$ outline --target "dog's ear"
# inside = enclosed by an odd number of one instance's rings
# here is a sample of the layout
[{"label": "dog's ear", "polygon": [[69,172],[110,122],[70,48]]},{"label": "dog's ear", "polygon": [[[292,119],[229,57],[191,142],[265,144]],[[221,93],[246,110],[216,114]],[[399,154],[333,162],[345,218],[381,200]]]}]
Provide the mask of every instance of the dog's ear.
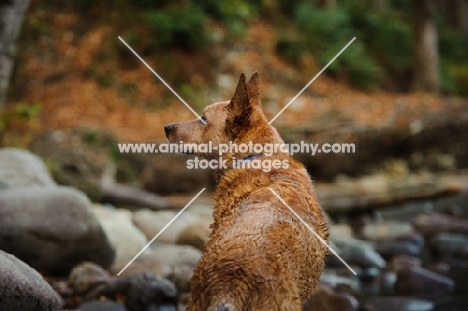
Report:
[{"label": "dog's ear", "polygon": [[251,114],[252,108],[250,104],[249,99],[248,91],[245,74],[242,73],[235,91],[234,95],[229,104],[229,109],[227,121],[227,128],[226,128],[230,135],[236,135],[239,129],[247,127],[249,122],[249,115]]},{"label": "dog's ear", "polygon": [[248,105],[249,104],[248,97],[248,93],[247,89],[246,78],[244,73],[241,74],[241,75],[237,86],[233,97],[230,102],[229,107],[230,111],[232,115],[237,115],[241,114]]},{"label": "dog's ear", "polygon": [[259,72],[255,72],[250,79],[247,85],[248,97],[249,101],[252,106],[259,105],[261,105],[260,94],[260,79],[258,73]]}]

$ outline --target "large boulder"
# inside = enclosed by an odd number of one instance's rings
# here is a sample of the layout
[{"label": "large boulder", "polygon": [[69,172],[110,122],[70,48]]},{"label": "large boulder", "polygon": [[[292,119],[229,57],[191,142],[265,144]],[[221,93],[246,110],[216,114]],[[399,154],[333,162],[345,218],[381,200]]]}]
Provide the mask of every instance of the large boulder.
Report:
[{"label": "large boulder", "polygon": [[39,311],[51,311],[62,310],[63,301],[47,282],[45,282],[41,275],[36,271],[14,256],[0,250],[0,310],[5,311],[32,310]]},{"label": "large boulder", "polygon": [[37,156],[28,151],[15,148],[0,148],[0,189],[5,188],[19,186],[55,186],[56,184],[52,178],[42,160]]},{"label": "large boulder", "polygon": [[[159,211],[141,210],[133,213],[132,219],[134,223],[146,236],[150,240],[154,238],[178,213],[174,211]],[[157,241],[172,244],[176,243],[180,234],[187,226],[197,222],[199,220],[199,216],[189,212],[185,212],[178,216],[176,220],[159,235]]]},{"label": "large boulder", "polygon": [[96,205],[94,209],[103,228],[106,234],[116,251],[116,255],[112,267],[114,269],[120,269],[124,267],[149,242],[146,237],[132,222],[132,212],[122,209],[114,209],[106,208],[102,206]]},{"label": "large boulder", "polygon": [[56,186],[58,187],[16,187],[0,190],[0,248],[18,257],[36,269],[48,274],[57,274],[66,273],[79,263],[83,261],[92,261],[106,268],[112,264],[115,252],[91,208],[89,200],[83,193],[72,188]]}]

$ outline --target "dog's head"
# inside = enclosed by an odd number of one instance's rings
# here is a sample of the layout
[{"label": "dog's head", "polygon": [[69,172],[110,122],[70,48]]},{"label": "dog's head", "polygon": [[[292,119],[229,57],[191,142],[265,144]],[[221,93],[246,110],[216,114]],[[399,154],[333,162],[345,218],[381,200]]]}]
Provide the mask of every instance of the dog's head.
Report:
[{"label": "dog's head", "polygon": [[241,75],[233,97],[230,101],[221,102],[213,104],[205,108],[201,117],[206,124],[198,119],[170,124],[164,127],[167,139],[170,143],[181,144],[196,144],[198,145],[211,143],[214,148],[213,152],[194,152],[198,155],[210,158],[219,156],[217,147],[221,144],[226,144],[230,142],[237,144],[247,144],[251,142],[255,144],[270,144],[283,142],[276,130],[269,124],[262,111],[260,95],[260,81],[258,73],[255,72],[247,84],[245,74]]}]

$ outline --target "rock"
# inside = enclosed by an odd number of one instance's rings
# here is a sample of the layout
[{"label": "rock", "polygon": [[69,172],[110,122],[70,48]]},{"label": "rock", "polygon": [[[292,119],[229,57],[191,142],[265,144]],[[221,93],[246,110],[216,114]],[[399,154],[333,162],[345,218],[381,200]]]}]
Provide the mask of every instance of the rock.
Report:
[{"label": "rock", "polygon": [[437,213],[424,213],[416,216],[413,220],[413,225],[421,232],[425,235],[428,235],[441,232],[448,232],[457,233],[468,234],[468,219],[461,218]]},{"label": "rock", "polygon": [[[120,276],[126,276],[137,273],[147,271],[151,271],[157,274],[168,278],[178,267],[189,267],[190,269],[194,269],[203,253],[201,251],[191,246],[185,245],[158,244],[157,246],[153,245],[140,255]],[[111,269],[117,274],[120,270]]]},{"label": "rock", "polygon": [[353,236],[353,232],[351,226],[346,224],[333,224],[329,226],[329,233],[330,239],[335,238],[339,239],[348,238],[352,238]]},{"label": "rock", "polygon": [[378,296],[376,297],[371,297],[367,299],[363,306],[363,311],[430,311],[434,310],[434,305],[432,302],[422,299],[415,298],[411,297],[386,297]]},{"label": "rock", "polygon": [[91,262],[84,262],[73,268],[69,275],[68,282],[69,286],[73,289],[74,294],[81,295],[86,294],[89,290],[97,285],[111,281],[111,277],[108,271],[104,270],[99,266]]},{"label": "rock", "polygon": [[331,287],[323,284],[318,284],[316,291],[314,295],[304,306],[303,311],[312,311],[316,310],[325,311],[354,311],[358,309],[358,303],[357,299],[350,295],[346,293],[342,293],[334,291]]},{"label": "rock", "polygon": [[364,239],[372,241],[385,241],[389,240],[414,233],[414,229],[410,223],[398,221],[385,221],[385,222],[374,224],[369,224],[364,227],[362,231],[362,235]]},{"label": "rock", "polygon": [[111,268],[116,269],[120,269],[133,259],[135,255],[139,253],[148,242],[146,236],[132,223],[131,214],[128,210],[120,209],[116,210],[97,205],[95,207],[95,211],[100,222],[105,232],[116,252],[115,258]]},{"label": "rock", "polygon": [[419,267],[408,267],[400,269],[397,273],[397,280],[395,284],[395,293],[398,295],[410,295],[424,298],[428,297],[432,298],[438,296],[451,292],[454,286],[453,280],[444,276]]},{"label": "rock", "polygon": [[213,205],[200,203],[195,203],[194,201],[190,207],[190,208],[189,212],[202,218],[207,222],[212,223],[213,223],[213,209],[214,209]]},{"label": "rock", "polygon": [[[101,178],[108,163],[112,161],[112,146],[116,146],[116,141],[109,132],[102,131],[88,128],[89,129],[79,129],[48,131],[39,133],[30,144],[31,150],[40,156],[46,162],[55,181],[60,184],[73,187],[85,193],[94,202],[98,202],[102,201],[101,183]],[[119,169],[118,174],[120,179],[130,184],[134,181],[129,175],[139,176],[143,165],[137,158],[143,156],[139,154],[131,154],[119,153]]]},{"label": "rock", "polygon": [[405,254],[405,255],[418,256],[422,253],[423,248],[423,244],[419,243],[415,243],[414,241],[402,239],[393,239],[379,242],[376,246],[376,251],[380,254],[385,258],[390,258],[396,255]]},{"label": "rock", "polygon": [[[146,236],[150,240],[154,238],[176,215],[178,213],[174,211],[160,211],[156,212],[147,210],[142,210],[134,213],[132,219],[134,223]],[[189,212],[183,212],[157,239],[156,241],[174,244],[177,240],[180,234],[187,226],[196,222],[200,218],[196,215],[192,214]]]},{"label": "rock", "polygon": [[6,253],[0,250],[0,310],[5,311],[32,310],[39,311],[51,311],[62,310],[63,301],[47,282],[45,282],[41,275],[36,271],[14,256]]},{"label": "rock", "polygon": [[450,233],[438,233],[431,239],[430,244],[433,249],[437,251],[437,253],[442,255],[446,257],[448,256],[452,256],[456,253],[462,251],[464,247],[468,246],[468,235],[464,234]]},{"label": "rock", "polygon": [[407,255],[395,255],[389,262],[386,268],[390,271],[397,272],[401,269],[403,268],[414,267],[420,267],[421,265],[421,260],[415,257],[414,257]]},{"label": "rock", "polygon": [[342,238],[338,239],[333,239],[333,241],[338,247],[340,251],[337,253],[350,265],[357,265],[363,268],[369,268],[373,267],[382,268],[386,266],[385,260],[374,249],[371,243],[361,240],[350,238]]},{"label": "rock", "polygon": [[354,296],[358,296],[361,291],[359,279],[350,277],[339,276],[336,272],[330,269],[326,269],[322,274],[320,280],[321,284],[326,284],[336,290],[348,293]]},{"label": "rock", "polygon": [[458,249],[454,255],[456,258],[464,260],[468,260],[468,245],[466,245]]},{"label": "rock", "polygon": [[[159,262],[157,258],[151,257],[153,251],[149,249],[144,252],[129,266],[122,272],[120,276],[126,276],[143,272],[148,271],[152,272],[158,275],[166,277],[173,272],[174,267],[168,264]],[[112,274],[116,274],[121,271],[123,267],[113,267],[111,270]]]},{"label": "rock", "polygon": [[40,158],[29,151],[15,148],[0,148],[0,189],[9,187],[28,186],[56,186],[55,182],[52,178],[43,162]]},{"label": "rock", "polygon": [[0,190],[0,248],[17,256],[34,268],[48,274],[66,274],[77,264],[83,261],[93,261],[105,268],[109,267],[113,260],[115,252],[91,208],[89,199],[82,193],[70,187],[18,187]]},{"label": "rock", "polygon": [[209,220],[201,220],[189,225],[184,229],[183,229],[179,236],[177,240],[177,244],[184,245],[190,245],[202,251],[203,251],[206,244],[208,242],[211,231],[210,227],[211,221]]},{"label": "rock", "polygon": [[393,294],[394,290],[394,286],[397,279],[397,276],[395,272],[391,271],[384,271],[384,272],[380,274],[379,282],[380,286],[380,293],[389,295]]},{"label": "rock", "polygon": [[191,279],[193,275],[193,271],[194,271],[192,267],[186,265],[182,265],[184,266],[175,267],[172,273],[170,273],[167,277],[170,281],[174,283],[179,293],[180,294],[185,293],[189,293],[190,289],[190,285]]},{"label": "rock", "polygon": [[123,304],[117,302],[109,301],[92,301],[79,305],[76,310],[83,311],[127,311],[127,310]]},{"label": "rock", "polygon": [[444,275],[448,275],[450,273],[451,267],[449,263],[440,261],[439,262],[435,262],[425,266],[426,269],[436,273]]},{"label": "rock", "polygon": [[174,270],[175,267],[186,265],[190,267],[195,268],[198,262],[201,257],[202,253],[201,251],[191,246],[185,245],[162,245],[157,248],[147,253],[142,255],[145,258],[153,260],[162,264],[171,266]]},{"label": "rock", "polygon": [[118,297],[125,297],[124,306],[130,311],[153,310],[159,310],[176,311],[177,305],[177,290],[173,283],[166,279],[151,272],[143,272],[136,274],[117,278],[115,281],[107,283],[91,293],[88,297],[93,298],[103,296],[111,298]]}]

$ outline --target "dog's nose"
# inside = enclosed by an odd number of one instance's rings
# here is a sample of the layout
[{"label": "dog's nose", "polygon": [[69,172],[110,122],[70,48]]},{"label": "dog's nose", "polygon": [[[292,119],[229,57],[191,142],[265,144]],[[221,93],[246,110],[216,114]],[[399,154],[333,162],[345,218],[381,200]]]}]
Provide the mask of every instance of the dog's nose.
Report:
[{"label": "dog's nose", "polygon": [[173,130],[175,126],[174,122],[173,124],[166,125],[164,128],[166,137],[168,138],[169,135],[172,130]]}]

